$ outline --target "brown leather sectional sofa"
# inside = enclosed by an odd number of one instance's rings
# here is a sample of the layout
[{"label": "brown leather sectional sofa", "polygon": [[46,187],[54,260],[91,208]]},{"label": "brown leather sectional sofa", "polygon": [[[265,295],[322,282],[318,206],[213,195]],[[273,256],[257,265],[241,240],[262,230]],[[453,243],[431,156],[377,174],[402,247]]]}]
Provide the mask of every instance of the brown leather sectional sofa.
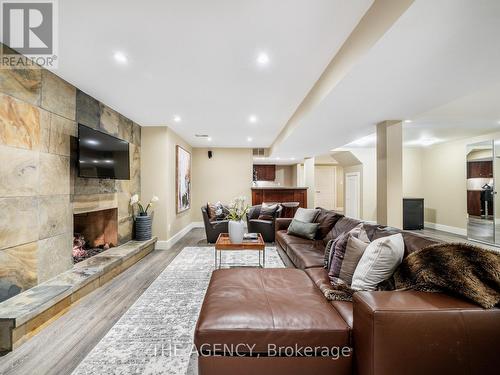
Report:
[{"label": "brown leather sectional sofa", "polygon": [[[320,290],[322,285],[329,285],[328,273],[323,267],[324,250],[327,240],[355,227],[360,221],[341,216],[331,211],[322,210],[319,216],[320,228],[316,240],[307,240],[289,235],[285,232],[292,219],[278,219],[276,225],[276,246],[288,269],[239,269],[219,270],[214,272],[201,310],[195,333],[195,344],[199,353],[199,371],[200,375],[249,374],[324,374],[337,375],[350,374],[367,375],[496,374],[500,366],[500,309],[485,310],[465,300],[438,293],[428,293],[412,291],[362,292],[355,293],[353,302],[328,302]],[[374,224],[364,224],[371,240],[399,232],[403,234],[405,245],[405,255],[436,242],[416,234]]]}]

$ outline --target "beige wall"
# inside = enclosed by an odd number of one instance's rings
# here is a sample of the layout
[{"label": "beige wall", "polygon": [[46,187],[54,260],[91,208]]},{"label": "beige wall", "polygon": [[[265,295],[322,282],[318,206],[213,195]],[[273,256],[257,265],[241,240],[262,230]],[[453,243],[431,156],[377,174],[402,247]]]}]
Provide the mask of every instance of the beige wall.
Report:
[{"label": "beige wall", "polygon": [[423,164],[423,149],[414,147],[403,147],[403,197],[408,198],[423,198],[424,194],[424,187]]},{"label": "beige wall", "polygon": [[307,208],[314,208],[315,204],[315,193],[314,195],[315,189],[315,162],[314,158],[306,158],[304,161],[304,186],[308,188],[307,195]]},{"label": "beige wall", "polygon": [[377,153],[377,223],[403,229],[403,209],[402,205],[403,191],[403,172],[402,159],[403,149],[402,142],[403,138],[402,125],[401,121],[390,120],[379,123],[376,128],[377,132],[377,143],[376,147]]},{"label": "beige wall", "polygon": [[[228,203],[234,198],[238,196],[246,196],[250,205],[251,203],[252,169],[253,163],[252,149],[230,148],[193,148],[193,158],[192,173],[193,177],[192,186],[192,221],[202,221],[202,219],[200,207],[208,202],[215,202],[220,201],[224,203]],[[213,150],[213,156],[210,160],[207,155],[208,150]]]},{"label": "beige wall", "polygon": [[[403,181],[405,196],[415,196],[424,198],[425,214],[425,222],[446,226],[440,229],[460,229],[464,234],[467,224],[466,162],[467,150],[466,145],[493,139],[500,139],[500,133],[493,133],[481,136],[443,143],[418,149],[405,148],[403,155]],[[421,181],[420,185],[417,180]]]},{"label": "beige wall", "polygon": [[[167,127],[162,126],[160,127],[144,127],[142,134],[142,143],[144,155],[141,159],[141,174],[142,200],[147,202],[154,195],[158,196],[160,200],[155,204],[154,211],[153,234],[158,237],[160,241],[165,241],[169,239],[181,230],[191,223],[191,213],[193,210],[193,204],[190,209],[179,214],[176,213],[176,145],[179,145],[191,153],[193,148],[188,144],[173,131]],[[193,202],[193,192],[192,194],[192,204]]]},{"label": "beige wall", "polygon": [[336,192],[337,195],[336,200],[336,206],[339,210],[344,208],[344,169],[342,166],[338,165],[334,168],[336,168],[336,185],[337,183]]},{"label": "beige wall", "polygon": [[351,172],[361,172],[361,184],[362,188],[361,199],[361,216],[363,220],[372,221],[376,221],[377,217],[377,196],[376,187],[377,185],[376,152],[375,148],[357,148],[350,151],[363,164],[356,166],[344,167],[344,174]]},{"label": "beige wall", "polygon": [[280,184],[282,186],[294,186],[294,166],[290,165],[276,165],[276,175],[275,182]]}]

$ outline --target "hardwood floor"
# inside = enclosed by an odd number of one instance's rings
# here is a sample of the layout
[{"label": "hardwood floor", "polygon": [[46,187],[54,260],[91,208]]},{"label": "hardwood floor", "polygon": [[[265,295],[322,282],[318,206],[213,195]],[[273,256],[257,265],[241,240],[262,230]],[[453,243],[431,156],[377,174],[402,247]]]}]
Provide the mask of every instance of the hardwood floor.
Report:
[{"label": "hardwood floor", "polygon": [[433,229],[427,228],[421,230],[412,230],[412,232],[442,241],[449,242],[458,242],[467,243],[474,246],[484,247],[485,248],[496,251],[500,251],[500,248],[487,244],[469,240],[467,237],[451,233]]},{"label": "hardwood floor", "polygon": [[0,358],[0,374],[7,375],[25,375],[29,374],[38,375],[52,374],[63,375],[70,374],[82,360],[157,277],[185,246],[206,246],[204,230],[198,228],[192,230],[169,250],[158,250],[154,251],[105,285],[81,299],[73,308],[14,351]]}]

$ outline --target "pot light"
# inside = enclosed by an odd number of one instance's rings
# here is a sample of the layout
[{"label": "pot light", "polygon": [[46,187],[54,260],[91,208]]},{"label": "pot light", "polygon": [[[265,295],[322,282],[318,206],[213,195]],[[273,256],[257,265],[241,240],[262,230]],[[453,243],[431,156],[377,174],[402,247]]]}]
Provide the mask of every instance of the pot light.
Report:
[{"label": "pot light", "polygon": [[253,138],[251,137],[247,137],[247,141],[250,142],[254,141],[253,140]]},{"label": "pot light", "polygon": [[279,157],[274,158],[277,160],[278,160],[282,159]]},{"label": "pot light", "polygon": [[435,138],[424,138],[419,141],[420,144],[425,147],[430,146],[438,142],[439,141]]},{"label": "pot light", "polygon": [[410,146],[417,146],[426,147],[431,146],[442,141],[441,139],[429,137],[430,138],[421,138],[416,140],[405,142],[405,145]]},{"label": "pot light", "polygon": [[116,51],[113,55],[114,58],[117,63],[124,65],[128,63],[128,59],[126,55],[122,52],[120,51]]},{"label": "pot light", "polygon": [[181,122],[182,119],[181,118],[179,115],[175,115],[173,118],[173,121],[177,123]]},{"label": "pot light", "polygon": [[404,120],[404,123],[412,123],[412,120]]},{"label": "pot light", "polygon": [[266,53],[262,52],[258,54],[257,59],[257,64],[261,66],[264,66],[268,65],[270,60],[268,55]]},{"label": "pot light", "polygon": [[295,160],[295,157],[291,157],[290,159],[291,161]]},{"label": "pot light", "polygon": [[212,141],[212,137],[207,137],[207,141],[210,142]]},{"label": "pot light", "polygon": [[258,119],[256,115],[250,115],[248,121],[251,123],[257,123]]}]

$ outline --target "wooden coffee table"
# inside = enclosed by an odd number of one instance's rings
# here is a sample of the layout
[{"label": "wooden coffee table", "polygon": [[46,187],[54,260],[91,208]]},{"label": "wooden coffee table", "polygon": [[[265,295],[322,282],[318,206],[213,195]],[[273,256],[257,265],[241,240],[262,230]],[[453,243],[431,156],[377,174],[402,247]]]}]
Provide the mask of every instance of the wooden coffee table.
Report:
[{"label": "wooden coffee table", "polygon": [[[260,232],[257,240],[245,240],[241,243],[236,244],[231,242],[230,238],[228,233],[221,233],[218,238],[215,244],[215,269],[220,268],[222,263],[222,251],[227,251],[256,250],[259,254],[259,262],[258,266],[264,269],[265,265],[265,243]],[[219,262],[217,262],[217,253],[219,250]],[[262,254],[262,264],[261,261],[261,252]],[[238,266],[246,266],[241,264]],[[230,264],[235,266],[237,264]]]}]

